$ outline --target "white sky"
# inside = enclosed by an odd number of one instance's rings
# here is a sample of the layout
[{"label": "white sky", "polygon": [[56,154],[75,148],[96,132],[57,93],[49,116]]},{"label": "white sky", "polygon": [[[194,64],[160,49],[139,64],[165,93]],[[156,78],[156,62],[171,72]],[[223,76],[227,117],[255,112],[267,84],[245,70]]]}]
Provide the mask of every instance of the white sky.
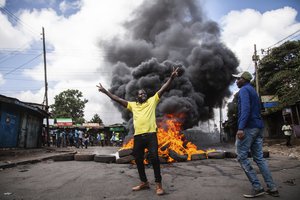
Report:
[{"label": "white sky", "polygon": [[[68,17],[59,14],[53,9],[44,9],[22,10],[15,14],[25,25],[14,25],[8,20],[7,16],[0,12],[0,50],[21,48],[25,50],[34,49],[35,44],[40,44],[40,38],[33,33],[41,33],[41,27],[45,27],[47,50],[47,67],[49,86],[49,104],[54,104],[54,96],[67,89],[77,89],[83,92],[83,96],[89,101],[85,109],[85,119],[90,120],[94,114],[98,113],[105,124],[119,123],[123,121],[120,115],[108,97],[98,92],[96,86],[100,81],[108,89],[110,85],[110,72],[103,61],[103,51],[98,46],[99,40],[109,39],[118,34],[122,34],[123,30],[120,23],[129,18],[133,9],[140,4],[141,0],[83,0],[70,3],[63,1],[59,7],[61,12],[68,12],[69,9],[80,8],[79,12]],[[259,54],[261,49],[269,46],[300,29],[300,23],[296,19],[298,11],[290,7],[283,7],[279,9],[262,12],[253,9],[233,10],[228,13],[224,13],[222,18],[217,20],[222,30],[222,40],[236,55],[240,62],[240,70],[248,70],[254,73],[252,58],[255,43]],[[42,82],[44,78],[43,69],[43,63],[42,59],[31,68],[22,71],[22,77],[39,81],[38,90],[25,89],[32,82],[26,82],[7,87],[8,79],[15,76],[5,76],[0,64],[0,93],[7,96],[15,97],[22,101],[42,103],[44,94],[44,88]],[[0,5],[5,5],[5,0],[0,0]]]}]

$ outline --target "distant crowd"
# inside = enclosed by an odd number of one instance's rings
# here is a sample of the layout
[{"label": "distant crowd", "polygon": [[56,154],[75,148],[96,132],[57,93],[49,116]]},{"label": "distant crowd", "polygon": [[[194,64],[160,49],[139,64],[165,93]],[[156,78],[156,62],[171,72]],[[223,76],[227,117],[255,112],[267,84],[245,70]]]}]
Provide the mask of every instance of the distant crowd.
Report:
[{"label": "distant crowd", "polygon": [[[61,128],[57,129],[50,129],[49,132],[49,144],[50,146],[63,147],[73,146],[77,148],[88,148],[88,146],[122,146],[123,138],[119,132],[112,132],[111,134],[107,134],[102,131],[93,130],[89,129],[78,129],[80,128],[70,129]],[[48,145],[46,133],[45,129],[43,127],[42,140],[43,146],[44,146]]]}]

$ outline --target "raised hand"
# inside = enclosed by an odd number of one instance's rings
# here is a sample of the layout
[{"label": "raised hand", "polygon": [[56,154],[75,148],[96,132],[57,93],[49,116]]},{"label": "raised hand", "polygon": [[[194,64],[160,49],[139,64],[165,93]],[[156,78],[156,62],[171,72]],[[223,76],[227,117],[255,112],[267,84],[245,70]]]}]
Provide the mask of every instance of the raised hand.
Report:
[{"label": "raised hand", "polygon": [[100,84],[95,86],[98,87],[98,91],[104,93],[106,93],[106,89],[103,87],[101,83],[98,83]]},{"label": "raised hand", "polygon": [[178,76],[179,68],[178,66],[176,69],[173,67],[173,72],[172,70],[171,78],[174,78]]}]

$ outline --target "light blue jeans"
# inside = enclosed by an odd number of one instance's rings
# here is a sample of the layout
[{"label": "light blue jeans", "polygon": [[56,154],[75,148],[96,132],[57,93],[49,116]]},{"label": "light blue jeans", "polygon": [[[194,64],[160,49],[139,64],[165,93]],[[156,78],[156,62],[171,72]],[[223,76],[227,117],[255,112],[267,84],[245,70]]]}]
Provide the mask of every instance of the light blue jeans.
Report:
[{"label": "light blue jeans", "polygon": [[256,163],[263,177],[268,189],[272,190],[276,190],[276,186],[274,182],[270,171],[266,161],[263,157],[263,129],[252,128],[250,129],[244,129],[245,138],[241,140],[237,138],[236,143],[237,159],[248,178],[252,185],[253,189],[258,190],[263,188],[260,182],[257,177],[257,174],[255,170],[252,166],[250,161],[248,158],[248,153],[251,152],[253,159]]}]

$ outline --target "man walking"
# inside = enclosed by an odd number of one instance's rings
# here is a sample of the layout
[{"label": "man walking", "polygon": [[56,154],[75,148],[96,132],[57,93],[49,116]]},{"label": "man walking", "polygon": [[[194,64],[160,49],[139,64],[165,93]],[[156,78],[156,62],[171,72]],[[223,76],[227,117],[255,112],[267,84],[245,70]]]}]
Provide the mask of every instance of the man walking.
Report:
[{"label": "man walking", "polygon": [[144,151],[146,147],[149,152],[149,158],[153,166],[154,173],[156,185],[156,194],[159,195],[165,194],[161,183],[162,179],[160,169],[160,164],[158,156],[158,144],[156,132],[157,127],[156,122],[155,110],[160,98],[170,85],[172,81],[178,74],[178,68],[172,70],[173,71],[170,77],[166,83],[154,95],[148,99],[147,95],[144,89],[138,90],[137,97],[137,102],[129,102],[117,96],[112,94],[108,91],[99,83],[98,90],[105,94],[113,100],[125,107],[133,113],[134,137],[134,143],[133,152],[137,166],[138,171],[141,182],[139,185],[132,188],[133,191],[137,191],[145,189],[149,189],[149,183],[146,176],[144,162]]},{"label": "man walking", "polygon": [[246,198],[252,198],[260,196],[265,193],[264,189],[261,184],[257,177],[257,175],[248,158],[248,154],[249,150],[252,153],[253,159],[256,163],[261,173],[268,188],[266,193],[273,196],[280,196],[276,186],[274,182],[270,171],[266,162],[263,157],[263,152],[262,148],[263,144],[263,123],[260,112],[260,101],[258,95],[255,90],[250,83],[252,76],[249,72],[246,71],[239,74],[233,76],[237,79],[236,83],[240,90],[238,96],[238,130],[236,134],[236,138],[237,158],[241,166],[248,178],[252,185],[253,191],[249,194],[242,195]]}]

